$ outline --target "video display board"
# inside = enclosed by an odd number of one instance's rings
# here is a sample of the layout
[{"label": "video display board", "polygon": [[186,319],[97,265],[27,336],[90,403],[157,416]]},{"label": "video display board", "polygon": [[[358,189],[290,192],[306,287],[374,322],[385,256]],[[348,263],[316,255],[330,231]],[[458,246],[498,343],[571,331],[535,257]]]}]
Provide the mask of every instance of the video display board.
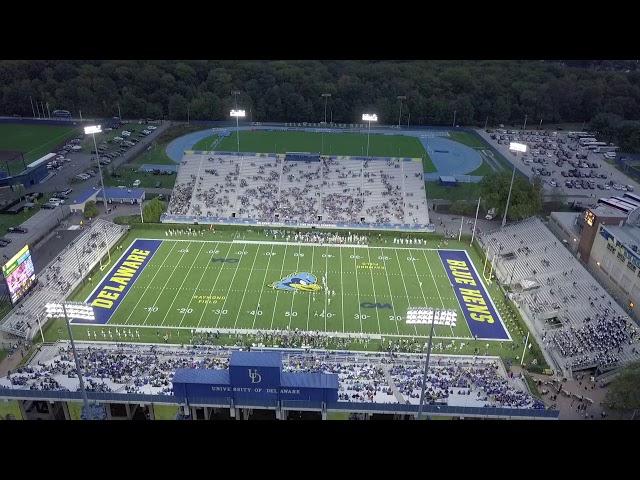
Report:
[{"label": "video display board", "polygon": [[2,267],[4,277],[6,281],[9,291],[11,300],[13,304],[17,303],[33,285],[35,281],[35,271],[28,244],[26,245]]}]

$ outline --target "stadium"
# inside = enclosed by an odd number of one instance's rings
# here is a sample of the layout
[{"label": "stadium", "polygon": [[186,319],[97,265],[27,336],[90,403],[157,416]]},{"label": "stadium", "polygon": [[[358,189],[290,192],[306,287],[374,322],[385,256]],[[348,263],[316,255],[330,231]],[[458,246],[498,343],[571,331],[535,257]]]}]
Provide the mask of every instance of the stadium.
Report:
[{"label": "stadium", "polygon": [[[530,216],[507,221],[507,211],[529,201],[518,192],[511,198],[519,159],[514,152],[528,152],[531,133],[513,131],[509,152],[485,137],[483,128],[385,125],[375,114],[362,114],[362,123],[271,123],[248,121],[236,104],[230,120],[172,124],[143,119],[47,120],[47,126],[7,119],[0,127],[0,146],[38,163],[14,176],[27,163],[12,154],[4,179],[12,192],[31,167],[42,169],[52,152],[69,145],[70,168],[83,161],[99,175],[68,173],[80,178],[70,199],[60,188],[47,190],[54,202],[11,230],[3,247],[4,311],[0,324],[8,368],[0,373],[0,417],[36,419],[237,419],[372,419],[477,418],[555,420],[562,417],[559,397],[593,406],[595,393],[572,391],[568,385],[588,378],[593,388],[603,388],[640,355],[637,346],[640,336],[633,312],[599,276],[600,262],[612,268],[592,228],[566,215]],[[637,223],[632,194],[626,200],[605,201],[592,219],[601,218],[604,242],[614,235],[622,242],[634,235],[614,229]],[[495,174],[510,177],[505,205],[498,204],[502,218],[496,218],[475,193]],[[457,191],[472,208],[469,213],[453,214],[452,201],[434,196],[436,191]],[[49,174],[29,190],[45,192],[57,176]],[[115,149],[134,136],[141,138],[122,150],[119,161]],[[577,250],[597,257],[597,265],[583,262]],[[166,176],[152,186],[142,174]],[[10,142],[23,127],[29,140]],[[134,172],[124,179],[118,167]],[[90,149],[85,158],[72,152]]]}]

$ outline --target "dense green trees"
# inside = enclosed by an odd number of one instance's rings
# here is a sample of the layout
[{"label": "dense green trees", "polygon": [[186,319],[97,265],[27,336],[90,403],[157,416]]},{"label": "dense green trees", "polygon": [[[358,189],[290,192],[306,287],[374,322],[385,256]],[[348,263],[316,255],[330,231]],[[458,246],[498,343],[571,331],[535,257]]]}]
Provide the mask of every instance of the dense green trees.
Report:
[{"label": "dense green trees", "polygon": [[84,213],[84,217],[88,219],[93,218],[97,216],[99,212],[95,201],[89,201],[85,204]]},{"label": "dense green trees", "polygon": [[[541,195],[542,185],[539,177],[535,177],[532,183],[522,175],[516,175],[514,181],[510,202],[507,214],[508,220],[520,220],[540,213],[542,206],[542,197]],[[507,201],[512,174],[505,172],[504,173],[489,175],[484,177],[480,184],[482,201],[483,204],[487,210],[495,208],[497,217],[501,217],[504,213],[504,209]]]},{"label": "dense green trees", "polygon": [[[325,92],[333,94],[328,107],[328,117],[337,122],[356,122],[364,110],[375,110],[383,123],[397,123],[399,107],[397,95],[407,95],[403,108],[403,123],[451,125],[454,112],[459,125],[483,125],[487,117],[490,125],[521,123],[527,114],[530,123],[589,122],[599,114],[616,115],[622,121],[640,121],[640,71],[622,69],[634,67],[634,63],[622,63],[611,69],[601,62],[479,61],[178,61],[73,61],[0,61],[0,114],[32,115],[30,97],[35,101],[49,103],[50,107],[70,110],[76,117],[80,109],[85,116],[116,116],[118,102],[124,117],[165,117],[177,120],[217,120],[227,118],[228,110],[235,102],[229,92],[238,88],[242,93],[238,101],[254,121],[320,121],[324,114],[324,102],[320,95]],[[625,128],[639,130],[637,124],[627,124]],[[621,127],[615,131],[621,135],[626,131]]]},{"label": "dense green trees", "polygon": [[607,392],[606,401],[616,409],[623,410],[636,410],[640,409],[640,362],[634,362],[625,367],[615,379],[611,383]]},{"label": "dense green trees", "polygon": [[160,223],[160,217],[166,210],[167,204],[157,198],[154,198],[144,204],[143,213],[144,221],[150,223]]}]

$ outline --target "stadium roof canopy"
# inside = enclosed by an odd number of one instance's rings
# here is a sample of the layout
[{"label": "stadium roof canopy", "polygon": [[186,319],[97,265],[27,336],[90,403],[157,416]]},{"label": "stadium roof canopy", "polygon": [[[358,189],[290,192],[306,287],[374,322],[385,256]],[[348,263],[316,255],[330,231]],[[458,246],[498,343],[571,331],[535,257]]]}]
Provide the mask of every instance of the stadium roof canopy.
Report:
[{"label": "stadium roof canopy", "polygon": [[[125,188],[109,187],[105,187],[106,195],[108,200],[122,200],[142,199],[144,198],[145,190],[140,188]],[[102,190],[100,190],[97,195],[98,198],[102,198]]]},{"label": "stadium roof canopy", "polygon": [[275,367],[280,368],[282,365],[281,353],[277,352],[246,352],[234,351],[231,356],[230,364],[234,366],[263,367]]}]

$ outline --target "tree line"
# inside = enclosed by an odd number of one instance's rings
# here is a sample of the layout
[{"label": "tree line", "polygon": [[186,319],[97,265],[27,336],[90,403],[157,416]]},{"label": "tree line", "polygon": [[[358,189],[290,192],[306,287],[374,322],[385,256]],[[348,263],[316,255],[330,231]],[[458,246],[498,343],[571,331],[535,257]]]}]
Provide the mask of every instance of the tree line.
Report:
[{"label": "tree line", "polygon": [[[228,118],[228,110],[236,105],[231,91],[238,90],[237,105],[245,109],[251,121],[318,122],[324,120],[325,104],[324,92],[332,95],[327,101],[327,120],[344,123],[358,122],[362,112],[375,112],[384,124],[398,123],[400,111],[400,96],[404,96],[401,123],[416,125],[451,125],[455,114],[456,124],[467,126],[509,124],[522,124],[526,114],[529,126],[547,123],[589,122],[600,114],[613,115],[622,122],[637,122],[640,118],[640,74],[635,62],[619,62],[613,65],[595,62],[543,61],[215,61],[200,60],[174,61],[169,60],[139,61],[129,60],[83,61],[29,60],[31,61],[0,61],[0,113],[8,115],[32,116],[32,102],[48,103],[50,108],[70,110],[73,115],[108,117],[118,115],[118,106],[124,118],[146,117],[179,120],[220,120]],[[629,136],[626,128],[619,130],[619,134]]]}]

